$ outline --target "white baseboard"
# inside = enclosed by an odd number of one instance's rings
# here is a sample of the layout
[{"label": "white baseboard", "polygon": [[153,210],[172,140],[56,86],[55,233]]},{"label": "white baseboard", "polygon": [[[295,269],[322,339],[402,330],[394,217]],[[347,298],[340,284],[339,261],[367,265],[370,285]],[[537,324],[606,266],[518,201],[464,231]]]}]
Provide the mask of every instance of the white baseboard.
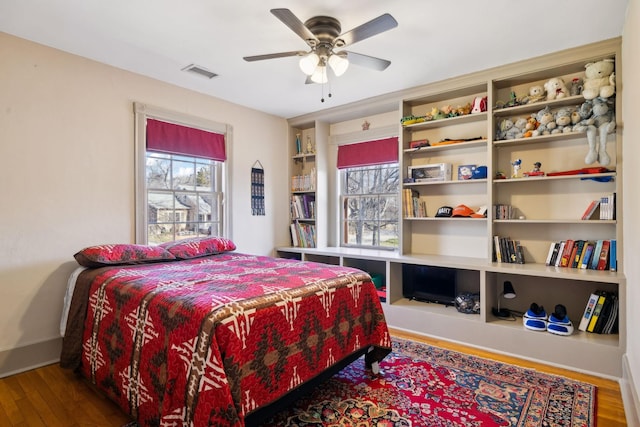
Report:
[{"label": "white baseboard", "polygon": [[622,360],[622,365],[623,375],[620,384],[621,391],[625,412],[628,427],[640,427],[640,421],[639,417],[640,409],[640,397],[638,393],[638,389],[634,386],[637,384],[632,377],[632,373],[629,366],[629,362],[626,353]]},{"label": "white baseboard", "polygon": [[19,347],[4,351],[0,351],[0,378],[2,378],[54,363],[56,363],[60,360],[60,356],[62,344],[62,338],[59,338]]}]

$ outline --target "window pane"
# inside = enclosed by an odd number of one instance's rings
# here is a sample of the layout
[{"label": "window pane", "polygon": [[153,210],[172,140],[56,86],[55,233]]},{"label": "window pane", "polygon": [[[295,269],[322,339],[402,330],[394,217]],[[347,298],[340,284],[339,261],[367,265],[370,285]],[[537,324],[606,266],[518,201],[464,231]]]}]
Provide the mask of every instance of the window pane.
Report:
[{"label": "window pane", "polygon": [[164,189],[169,188],[170,174],[170,167],[171,163],[170,160],[159,157],[160,156],[148,156],[146,163],[146,178],[147,188],[152,189]]},{"label": "window pane", "polygon": [[197,163],[196,166],[197,171],[196,174],[196,185],[199,191],[211,191],[212,187],[212,175],[211,166],[208,164]]},{"label": "window pane", "polygon": [[195,165],[193,162],[177,161],[174,160],[172,167],[173,179],[173,183],[172,188],[174,189],[195,190]]},{"label": "window pane", "polygon": [[362,194],[362,170],[356,169],[358,170],[346,170],[346,194]]},{"label": "window pane", "polygon": [[393,222],[397,223],[399,211],[398,208],[398,200],[396,196],[382,196],[379,198],[380,202],[380,220],[383,221]]}]

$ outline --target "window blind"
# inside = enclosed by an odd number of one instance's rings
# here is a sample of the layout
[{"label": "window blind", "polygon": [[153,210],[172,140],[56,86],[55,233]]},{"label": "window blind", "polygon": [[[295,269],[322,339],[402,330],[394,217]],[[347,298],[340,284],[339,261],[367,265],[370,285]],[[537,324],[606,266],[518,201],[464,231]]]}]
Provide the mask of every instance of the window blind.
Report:
[{"label": "window blind", "polygon": [[374,165],[398,162],[398,137],[392,137],[383,139],[338,146],[337,168],[341,169],[362,166],[370,166]]},{"label": "window blind", "polygon": [[211,159],[218,161],[226,161],[225,136],[221,134],[152,119],[147,119],[146,142],[148,150],[156,151],[171,154],[186,155]]}]

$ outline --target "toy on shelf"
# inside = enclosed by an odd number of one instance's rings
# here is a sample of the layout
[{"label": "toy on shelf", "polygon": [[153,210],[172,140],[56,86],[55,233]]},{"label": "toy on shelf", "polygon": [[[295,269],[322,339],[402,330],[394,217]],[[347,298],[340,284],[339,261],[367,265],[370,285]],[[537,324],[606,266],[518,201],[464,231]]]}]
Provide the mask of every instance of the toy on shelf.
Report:
[{"label": "toy on shelf", "polygon": [[511,177],[514,178],[519,178],[518,174],[521,167],[522,161],[521,159],[516,159],[516,160],[511,163],[511,164],[513,167],[513,172]]},{"label": "toy on shelf", "polygon": [[563,79],[561,78],[552,78],[544,84],[547,95],[547,100],[551,100],[564,98],[569,96],[569,92]]},{"label": "toy on shelf", "polygon": [[583,84],[583,89],[582,94],[586,100],[597,98],[595,97],[610,98],[615,92],[615,84],[614,61],[613,59],[606,59],[599,61],[585,64],[585,78]]},{"label": "toy on shelf", "polygon": [[531,171],[522,173],[525,177],[544,176],[545,176],[545,172],[544,172],[540,170],[541,166],[541,162],[536,162],[534,163],[534,167]]}]

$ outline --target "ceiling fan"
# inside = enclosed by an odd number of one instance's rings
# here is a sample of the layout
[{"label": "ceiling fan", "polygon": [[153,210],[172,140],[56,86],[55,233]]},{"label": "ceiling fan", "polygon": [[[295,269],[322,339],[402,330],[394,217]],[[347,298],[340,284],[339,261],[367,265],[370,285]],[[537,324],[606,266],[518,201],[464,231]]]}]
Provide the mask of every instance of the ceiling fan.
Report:
[{"label": "ceiling fan", "polygon": [[398,23],[390,14],[386,13],[351,30],[341,34],[341,24],[337,19],[327,16],[315,16],[302,23],[289,9],[283,8],[271,9],[271,13],[275,16],[306,42],[311,51],[292,51],[244,57],[248,62],[285,57],[297,56],[301,57],[300,64],[301,69],[307,76],[307,83],[324,83],[328,82],[327,67],[331,68],[336,76],[342,75],[350,63],[381,71],[386,69],[391,63],[390,61],[345,50],[336,51],[336,50],[363,40],[389,30],[396,27]]}]

